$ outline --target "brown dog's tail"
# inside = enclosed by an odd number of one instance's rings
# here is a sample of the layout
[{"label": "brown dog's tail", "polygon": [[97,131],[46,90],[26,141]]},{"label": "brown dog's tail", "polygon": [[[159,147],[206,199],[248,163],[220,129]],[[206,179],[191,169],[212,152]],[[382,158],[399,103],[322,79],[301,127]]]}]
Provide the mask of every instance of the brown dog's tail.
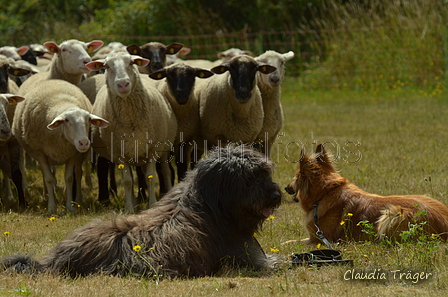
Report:
[{"label": "brown dog's tail", "polygon": [[399,205],[389,205],[388,208],[381,210],[381,215],[377,222],[377,227],[378,235],[380,240],[387,238],[394,240],[401,241],[400,234],[404,231],[409,231],[410,227],[409,223],[415,223],[415,210],[403,207]]},{"label": "brown dog's tail", "polygon": [[388,208],[381,210],[381,215],[377,222],[377,229],[380,241],[386,238],[398,241],[410,239],[414,240],[421,236],[423,232],[430,236],[437,235],[443,240],[447,240],[448,222],[443,215],[435,216],[433,212],[438,210],[432,209],[428,214],[424,208],[409,208],[398,205],[389,205]]}]

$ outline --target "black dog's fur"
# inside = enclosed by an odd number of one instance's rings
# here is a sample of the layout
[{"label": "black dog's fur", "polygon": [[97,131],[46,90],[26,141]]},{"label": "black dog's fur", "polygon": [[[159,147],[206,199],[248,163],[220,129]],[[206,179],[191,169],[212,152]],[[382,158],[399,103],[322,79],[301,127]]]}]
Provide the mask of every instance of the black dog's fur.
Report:
[{"label": "black dog's fur", "polygon": [[[151,208],[139,214],[107,221],[93,222],[74,231],[39,262],[27,256],[9,256],[0,263],[7,270],[59,273],[75,276],[97,273],[116,275],[161,275],[171,277],[193,277],[211,275],[225,265],[236,267],[265,268],[273,268],[274,260],[266,256],[258,242],[253,236],[274,208],[279,207],[281,200],[281,193],[277,184],[272,181],[272,163],[266,157],[243,146],[233,146],[213,150],[207,158],[200,161],[195,169],[189,172],[184,181],[178,184]],[[140,246],[142,250],[136,251],[135,246]]]}]

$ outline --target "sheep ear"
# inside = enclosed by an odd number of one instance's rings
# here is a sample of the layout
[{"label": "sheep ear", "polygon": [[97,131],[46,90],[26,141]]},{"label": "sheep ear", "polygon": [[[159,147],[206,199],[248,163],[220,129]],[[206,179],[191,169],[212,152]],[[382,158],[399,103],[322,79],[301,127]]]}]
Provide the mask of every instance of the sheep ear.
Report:
[{"label": "sheep ear", "polygon": [[226,64],[221,64],[221,65],[214,67],[211,69],[210,69],[213,73],[217,74],[221,74],[224,73],[229,70],[229,66]]},{"label": "sheep ear", "polygon": [[265,64],[263,65],[259,65],[258,67],[258,71],[259,71],[264,74],[268,74],[273,72],[277,70],[277,68],[273,66]]},{"label": "sheep ear", "polygon": [[137,66],[141,66],[143,67],[148,65],[150,61],[148,59],[142,58],[138,56],[134,56],[136,57],[132,57],[133,63],[137,65]]},{"label": "sheep ear", "polygon": [[101,69],[106,69],[108,68],[107,65],[104,64],[104,60],[100,59],[101,60],[96,60],[88,63],[85,65],[87,69],[91,70],[92,71],[97,71]]},{"label": "sheep ear", "polygon": [[8,69],[8,73],[15,76],[21,76],[29,74],[32,71],[25,69],[19,68],[11,66]]},{"label": "sheep ear", "polygon": [[88,52],[92,52],[97,50],[103,46],[103,41],[99,40],[95,40],[86,44],[87,46],[87,50]]},{"label": "sheep ear", "polygon": [[170,55],[172,55],[177,53],[183,48],[183,44],[176,43],[172,43],[166,47],[166,53]]},{"label": "sheep ear", "polygon": [[44,44],[45,48],[47,48],[48,49],[50,53],[54,54],[58,52],[59,52],[59,47],[56,43],[52,42],[45,42]]},{"label": "sheep ear", "polygon": [[196,69],[196,76],[200,78],[207,78],[213,75],[214,75],[214,73],[210,71],[203,69]]},{"label": "sheep ear", "polygon": [[61,117],[60,116],[56,117],[48,126],[47,124],[47,127],[49,130],[53,130],[58,128],[64,123],[64,119]]},{"label": "sheep ear", "polygon": [[91,124],[99,127],[104,128],[109,126],[109,122],[100,117],[99,117],[95,115],[91,114],[90,117],[90,122]]},{"label": "sheep ear", "polygon": [[180,50],[179,50],[178,54],[183,56],[187,55],[191,52],[191,48],[185,47],[184,47]]},{"label": "sheep ear", "polygon": [[295,55],[293,51],[289,51],[289,52],[283,54],[283,56],[286,62],[287,61],[288,61],[292,59],[292,57],[293,59]]},{"label": "sheep ear", "polygon": [[149,77],[155,80],[159,80],[165,78],[167,75],[166,69],[163,69],[156,71],[150,74],[149,73]]},{"label": "sheep ear", "polygon": [[247,55],[251,56],[254,54],[250,51],[244,50],[242,52],[243,55]]},{"label": "sheep ear", "polygon": [[136,45],[129,45],[128,47],[127,45],[127,50],[129,54],[134,55],[139,55],[140,57],[141,53],[141,49],[140,46]]},{"label": "sheep ear", "polygon": [[26,54],[29,50],[29,47],[27,46],[22,46],[18,48],[17,47],[17,51],[20,56],[22,56]]},{"label": "sheep ear", "polygon": [[11,94],[2,94],[5,96],[9,103],[10,104],[14,105],[26,99],[23,97]]}]

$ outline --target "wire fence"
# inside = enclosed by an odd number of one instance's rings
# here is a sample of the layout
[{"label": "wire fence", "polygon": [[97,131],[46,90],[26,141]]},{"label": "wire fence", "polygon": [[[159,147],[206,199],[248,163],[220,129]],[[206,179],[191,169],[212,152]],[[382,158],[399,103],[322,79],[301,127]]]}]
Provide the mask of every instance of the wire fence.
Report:
[{"label": "wire fence", "polygon": [[[291,50],[295,52],[295,58],[287,63],[287,75],[298,76],[303,79],[303,86],[310,88],[337,88],[348,87],[358,89],[381,89],[409,87],[425,87],[436,88],[440,91],[446,88],[446,70],[448,63],[448,44],[446,35],[446,26],[441,25],[430,29],[424,27],[392,28],[379,27],[375,28],[335,29],[330,32],[314,30],[275,31],[225,33],[219,32],[215,34],[201,35],[155,36],[96,36],[106,40],[126,40],[141,45],[150,41],[157,41],[167,44],[174,42],[179,42],[190,48],[192,52],[185,58],[216,60],[219,52],[234,47],[252,51],[256,56],[267,50],[275,50],[283,53]],[[331,33],[333,37],[328,38]]]}]

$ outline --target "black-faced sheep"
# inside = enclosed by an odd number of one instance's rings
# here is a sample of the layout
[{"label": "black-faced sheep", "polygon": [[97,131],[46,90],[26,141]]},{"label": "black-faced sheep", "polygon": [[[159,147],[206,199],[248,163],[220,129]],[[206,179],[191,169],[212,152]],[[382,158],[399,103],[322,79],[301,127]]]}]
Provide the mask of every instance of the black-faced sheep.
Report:
[{"label": "black-faced sheep", "polygon": [[6,196],[6,201],[11,202],[13,199],[12,191],[9,179],[12,179],[16,187],[20,208],[24,209],[27,205],[24,194],[22,182],[22,173],[19,166],[20,146],[19,144],[11,132],[11,127],[13,110],[12,107],[25,99],[22,97],[11,94],[0,94],[0,169],[2,170],[3,174],[4,193]]},{"label": "black-faced sheep", "polygon": [[158,89],[168,100],[175,114],[177,120],[178,126],[176,137],[174,144],[176,164],[179,182],[184,178],[190,162],[190,155],[194,146],[194,142],[198,137],[200,127],[199,120],[199,102],[194,93],[194,89],[196,78],[204,79],[214,75],[210,71],[189,66],[182,63],[177,63],[154,72],[148,76],[153,79],[158,80],[165,79],[158,84]]},{"label": "black-faced sheep", "polygon": [[38,161],[43,173],[45,186],[48,193],[48,213],[56,213],[55,187],[56,181],[52,166],[65,164],[66,204],[66,209],[70,212],[75,211],[72,205],[73,191],[73,181],[76,180],[76,203],[83,204],[81,188],[82,170],[81,166],[86,156],[86,152],[90,147],[89,133],[91,124],[102,128],[108,125],[107,121],[91,113],[92,106],[89,101],[79,88],[63,80],[44,80],[39,83],[39,88],[31,89],[27,94],[26,100],[16,108],[13,125],[13,133],[26,152],[32,157]]},{"label": "black-faced sheep", "polygon": [[219,145],[224,147],[229,142],[240,142],[248,144],[252,144],[261,130],[264,116],[261,95],[257,85],[256,74],[259,72],[267,74],[277,70],[273,66],[261,64],[257,62],[251,57],[245,55],[232,58],[231,60],[211,69],[212,72],[219,74],[200,82],[195,94],[199,97],[200,109],[201,137],[207,142],[207,147]]},{"label": "black-faced sheep", "polygon": [[173,55],[182,49],[183,45],[178,43],[173,43],[167,46],[161,43],[157,42],[150,42],[141,46],[135,45],[131,45],[127,47],[128,52],[132,55],[137,55],[149,60],[150,62],[149,64],[143,67],[139,67],[139,71],[144,74],[149,74],[153,72],[163,68],[166,64],[166,55]]}]

